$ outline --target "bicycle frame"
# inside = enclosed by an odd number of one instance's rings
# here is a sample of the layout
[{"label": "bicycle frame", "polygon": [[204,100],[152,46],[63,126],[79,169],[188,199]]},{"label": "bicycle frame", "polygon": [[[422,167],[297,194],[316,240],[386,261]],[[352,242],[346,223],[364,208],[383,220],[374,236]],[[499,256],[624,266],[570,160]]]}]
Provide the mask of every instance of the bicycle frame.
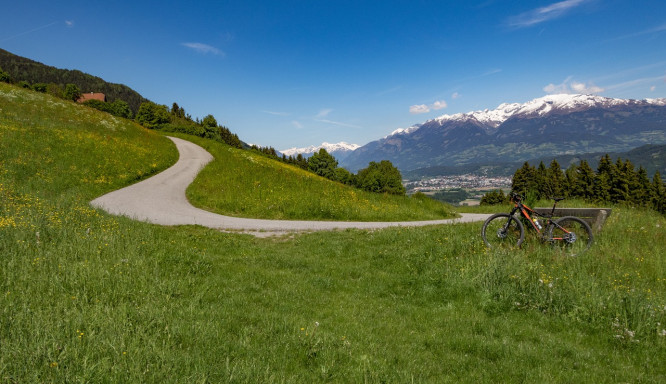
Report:
[{"label": "bicycle frame", "polygon": [[[552,210],[550,214],[541,214],[535,211],[530,207],[522,203],[520,196],[515,196],[510,200],[514,203],[514,207],[510,213],[512,217],[519,211],[522,217],[526,219],[530,224],[531,226],[543,240],[547,240],[551,241],[556,240],[565,240],[561,237],[546,239],[544,237],[544,233],[552,232],[545,229],[555,225],[566,233],[571,233],[566,229],[556,224],[552,219],[559,199],[555,199]],[[532,215],[546,220],[546,222],[542,224],[541,230],[537,225]]]}]

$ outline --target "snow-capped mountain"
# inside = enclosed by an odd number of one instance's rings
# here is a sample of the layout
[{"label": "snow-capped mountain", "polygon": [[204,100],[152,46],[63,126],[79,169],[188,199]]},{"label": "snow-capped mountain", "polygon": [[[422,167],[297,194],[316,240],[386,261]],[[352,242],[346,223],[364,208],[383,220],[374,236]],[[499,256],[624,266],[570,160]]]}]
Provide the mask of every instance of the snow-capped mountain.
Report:
[{"label": "snow-capped mountain", "polygon": [[323,147],[328,153],[333,155],[337,159],[339,160],[345,157],[351,152],[360,147],[359,145],[355,144],[350,144],[345,142],[335,143],[333,144],[325,142],[318,146],[312,146],[301,148],[296,148],[296,147],[279,151],[283,154],[287,156],[296,156],[299,154],[303,155],[304,157],[308,157],[317,152]]},{"label": "snow-capped mountain", "polygon": [[341,164],[349,169],[355,170],[366,166],[369,161],[389,160],[403,170],[438,165],[459,165],[486,162],[516,161],[541,156],[590,152],[625,151],[647,143],[659,144],[666,143],[666,99],[625,100],[592,95],[547,95],[524,103],[503,103],[496,108],[441,116],[405,129],[398,129],[382,139],[369,143],[351,153]]},{"label": "snow-capped mountain", "polygon": [[567,94],[555,94],[535,99],[525,103],[503,103],[493,110],[488,109],[450,115],[446,114],[421,124],[414,125],[407,129],[397,129],[387,137],[397,134],[408,134],[414,132],[422,126],[435,121],[441,125],[447,122],[453,121],[460,122],[478,122],[489,129],[496,128],[509,119],[513,117],[532,118],[545,116],[551,113],[568,113],[593,108],[609,108],[621,106],[633,106],[647,105],[666,106],[666,98],[638,100],[609,98],[595,95]]}]

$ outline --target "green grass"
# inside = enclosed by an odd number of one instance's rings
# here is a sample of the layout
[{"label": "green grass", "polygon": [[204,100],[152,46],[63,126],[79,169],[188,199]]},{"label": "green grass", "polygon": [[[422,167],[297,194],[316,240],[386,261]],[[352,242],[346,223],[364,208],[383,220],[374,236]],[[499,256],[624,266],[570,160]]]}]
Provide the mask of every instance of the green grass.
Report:
[{"label": "green grass", "polygon": [[423,198],[370,193],[328,180],[296,167],[273,160],[254,152],[235,149],[217,142],[186,135],[176,135],[201,145],[217,159],[202,171],[187,191],[188,198],[194,205],[216,213],[234,216],[271,219],[326,220],[351,221],[399,221],[441,219],[454,217],[450,206],[424,197]]},{"label": "green grass", "polygon": [[[105,123],[107,116],[44,96],[31,94],[0,84],[0,365],[0,383],[47,382],[401,382],[664,382],[666,378],[666,260],[666,219],[652,212],[616,207],[593,248],[581,258],[559,258],[537,242],[512,252],[491,252],[481,245],[480,223],[371,231],[352,230],[303,234],[292,237],[259,239],[247,235],[223,233],[195,226],[162,227],[114,217],[89,207],[87,201],[103,192],[163,168],[175,161],[173,147],[167,140],[126,122]],[[89,136],[109,137],[113,145],[84,140]],[[17,91],[21,97],[6,96]]]}]

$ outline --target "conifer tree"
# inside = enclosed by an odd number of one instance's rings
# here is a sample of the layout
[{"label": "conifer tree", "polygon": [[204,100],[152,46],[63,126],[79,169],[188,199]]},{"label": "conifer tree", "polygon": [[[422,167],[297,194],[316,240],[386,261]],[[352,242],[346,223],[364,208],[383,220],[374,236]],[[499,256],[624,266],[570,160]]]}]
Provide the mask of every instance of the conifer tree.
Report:
[{"label": "conifer tree", "polygon": [[611,202],[616,203],[622,201],[626,201],[629,196],[629,181],[625,172],[623,173],[624,163],[621,158],[618,158],[615,164],[615,169],[616,171],[611,180],[611,187],[610,194]]},{"label": "conifer tree", "polygon": [[648,177],[646,169],[641,165],[636,175],[636,188],[632,190],[632,201],[637,204],[642,206],[649,207],[652,205],[652,190],[650,181]]},{"label": "conifer tree", "polygon": [[565,180],[564,174],[560,165],[555,158],[553,159],[550,164],[547,170],[547,180],[546,187],[547,185],[546,196],[549,197],[558,197],[563,195]]},{"label": "conifer tree", "polygon": [[633,165],[629,159],[626,159],[623,164],[621,171],[625,178],[627,182],[627,192],[626,201],[632,203],[639,203],[635,199],[637,194],[641,195],[639,194],[640,186],[638,181],[638,177],[635,169]]},{"label": "conifer tree", "polygon": [[605,154],[600,160],[597,169],[597,174],[605,174],[608,176],[609,180],[612,178],[613,174],[615,171],[615,167],[609,155],[610,154]]},{"label": "conifer tree", "polygon": [[536,188],[535,176],[536,172],[535,168],[526,161],[521,168],[516,171],[512,179],[512,192],[518,194],[525,196],[527,192]]},{"label": "conifer tree", "polygon": [[605,172],[595,175],[594,181],[593,192],[594,200],[602,202],[610,201],[610,181],[609,174]]},{"label": "conifer tree", "polygon": [[591,199],[594,197],[593,186],[595,176],[594,172],[586,160],[581,160],[579,165],[580,166],[576,167],[575,174],[573,175],[574,179],[574,196],[579,197],[585,199]]}]

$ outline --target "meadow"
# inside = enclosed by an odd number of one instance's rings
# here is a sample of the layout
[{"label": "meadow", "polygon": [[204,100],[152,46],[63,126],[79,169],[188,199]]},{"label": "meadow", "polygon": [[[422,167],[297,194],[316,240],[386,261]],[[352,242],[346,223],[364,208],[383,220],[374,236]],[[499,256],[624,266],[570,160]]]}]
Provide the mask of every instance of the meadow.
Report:
[{"label": "meadow", "polygon": [[451,207],[421,195],[413,197],[366,192],[340,183],[336,183],[294,166],[270,159],[256,152],[239,150],[213,141],[186,135],[172,134],[196,143],[210,152],[216,160],[203,170],[187,191],[187,197],[195,205],[210,211],[226,215],[270,219],[359,221],[397,221],[445,219],[454,217]]},{"label": "meadow", "polygon": [[[548,248],[528,238],[524,249],[502,252],[485,249],[480,237],[480,223],[369,231],[353,230],[301,234],[263,239],[241,234],[224,233],[196,226],[163,227],[111,216],[87,205],[92,198],[160,171],[176,161],[177,153],[168,139],[129,122],[80,106],[0,83],[0,383],[49,382],[159,382],[164,383],[271,382],[612,382],[653,383],[666,381],[666,218],[653,212],[617,205],[590,252],[576,258],[557,258]],[[203,173],[198,183],[211,186],[216,175]],[[254,167],[256,162],[246,157],[237,167]],[[227,150],[219,144],[209,144],[214,155]]]}]

